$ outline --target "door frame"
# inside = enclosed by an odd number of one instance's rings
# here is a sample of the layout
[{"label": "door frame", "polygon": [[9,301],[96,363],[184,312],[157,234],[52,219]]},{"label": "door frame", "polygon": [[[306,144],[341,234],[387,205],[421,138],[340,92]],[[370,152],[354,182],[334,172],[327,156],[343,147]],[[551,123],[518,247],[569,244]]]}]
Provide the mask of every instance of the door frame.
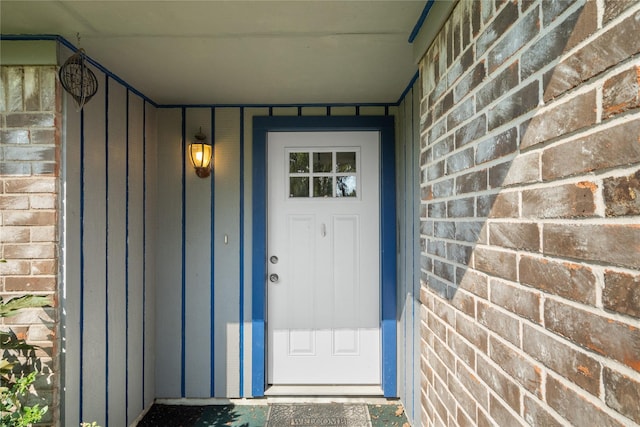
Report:
[{"label": "door frame", "polygon": [[252,173],[252,372],[252,394],[255,398],[264,396],[266,385],[266,332],[265,317],[266,311],[267,241],[267,136],[269,132],[283,131],[302,132],[343,131],[380,131],[379,157],[380,161],[380,300],[381,338],[381,372],[383,395],[388,398],[397,396],[397,342],[396,319],[396,225],[395,148],[394,116],[269,116],[253,118]]}]

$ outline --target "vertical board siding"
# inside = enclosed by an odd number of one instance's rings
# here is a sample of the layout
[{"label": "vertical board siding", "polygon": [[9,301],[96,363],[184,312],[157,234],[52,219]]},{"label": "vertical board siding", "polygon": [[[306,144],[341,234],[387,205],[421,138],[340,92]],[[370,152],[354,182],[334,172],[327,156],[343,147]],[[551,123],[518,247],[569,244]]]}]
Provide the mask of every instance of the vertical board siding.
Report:
[{"label": "vertical board siding", "polygon": [[[250,397],[253,373],[251,347],[253,332],[251,328],[251,223],[252,118],[259,115],[298,115],[298,108],[193,108],[156,110],[115,82],[109,81],[105,102],[87,111],[92,140],[100,146],[99,155],[88,150],[86,190],[87,219],[98,227],[90,229],[85,239],[89,268],[86,274],[102,278],[89,284],[86,327],[92,338],[85,347],[88,358],[102,350],[103,357],[85,361],[83,373],[92,370],[83,389],[83,413],[112,426],[130,424],[155,398]],[[204,131],[214,129],[214,176],[211,182],[197,177],[184,149],[201,125]],[[301,107],[300,114],[328,114],[405,115],[407,108],[360,107]],[[399,347],[404,347],[407,334],[398,334]],[[400,172],[404,173],[406,159],[403,154]],[[103,344],[92,336],[102,332]],[[72,249],[74,243],[68,242],[65,248]],[[99,292],[94,299],[94,286]],[[184,265],[181,253],[184,244]],[[66,381],[75,381],[69,374]]]},{"label": "vertical board siding", "polygon": [[[62,129],[63,151],[61,176],[63,192],[62,230],[63,234],[62,329],[64,333],[62,367],[61,425],[78,425],[82,421],[97,421],[102,427],[130,425],[155,398],[154,357],[155,256],[154,252],[155,234],[155,210],[147,207],[156,202],[155,184],[149,188],[149,176],[156,177],[155,156],[155,108],[147,108],[143,100],[94,67],[98,82],[98,92],[80,113],[69,95],[63,92],[63,113],[65,118]],[[145,158],[147,147],[151,157]]]},{"label": "vertical board siding", "polygon": [[[421,248],[420,243],[420,170],[420,100],[421,96],[419,80],[412,86],[412,99],[413,103],[412,114],[412,140],[411,149],[413,157],[410,170],[412,175],[411,181],[413,186],[412,206],[413,210],[412,234],[411,239],[413,247],[412,257],[413,261],[413,294],[412,302],[414,311],[412,332],[413,344],[413,349],[412,361],[413,365],[412,405],[410,412],[413,425],[421,425],[421,379],[422,373],[420,361],[421,355],[421,337],[420,333],[421,321],[420,311],[421,307],[420,296],[420,252]],[[407,397],[407,406],[412,401]]]},{"label": "vertical board siding", "polygon": [[[238,286],[239,290],[239,316],[238,320],[239,324],[239,380],[238,384],[239,392],[239,397],[244,397],[244,339],[245,333],[244,315],[245,311],[244,298],[245,293],[244,284],[244,237],[245,225],[244,221],[245,213],[245,202],[244,198],[245,184],[245,171],[244,167],[245,161],[245,144],[244,111],[244,107],[240,107],[240,122],[239,127],[240,131],[239,140],[239,145],[240,149],[239,156],[239,237],[239,282]],[[302,114],[300,108],[298,114]]]},{"label": "vertical board siding", "polygon": [[[158,268],[157,309],[163,312],[157,319],[156,386],[158,398],[183,398],[181,384],[185,384],[184,398],[252,396],[253,359],[252,350],[253,335],[251,310],[252,298],[252,190],[252,123],[255,116],[327,115],[328,110],[339,115],[354,115],[358,108],[341,106],[332,108],[318,107],[238,107],[184,108],[160,109],[158,166],[165,176],[159,176],[158,225],[162,232],[158,236]],[[204,133],[213,128],[214,164],[211,180],[197,178],[189,160],[185,158],[185,266],[184,335],[181,327],[182,305],[181,294],[182,201],[181,185],[182,167],[175,161],[182,158],[181,133],[183,129],[188,142],[201,125]],[[361,114],[372,115],[399,114],[397,108],[366,106],[359,109]],[[185,357],[182,361],[180,349],[183,342],[185,346]],[[213,284],[207,282],[209,275],[213,275]],[[185,364],[184,378],[179,367]],[[173,260],[168,265],[162,259]]]},{"label": "vertical board siding", "polygon": [[158,228],[156,251],[157,268],[156,309],[156,346],[155,350],[156,364],[155,370],[156,386],[156,398],[180,397],[181,372],[180,367],[182,363],[180,350],[181,340],[181,273],[182,269],[180,251],[182,238],[181,233],[182,222],[181,213],[181,178],[182,162],[181,109],[160,109],[158,113],[158,172],[157,176],[158,196],[157,206]]},{"label": "vertical board siding", "polygon": [[142,399],[143,377],[143,354],[140,350],[144,341],[143,330],[143,324],[144,308],[142,304],[143,299],[144,233],[143,203],[144,199],[143,142],[144,121],[143,112],[143,100],[130,92],[129,97],[128,139],[129,143],[128,160],[128,246],[128,300],[127,307],[128,315],[127,390],[127,426],[145,409]]},{"label": "vertical board siding", "polygon": [[180,247],[181,282],[180,286],[181,290],[180,301],[180,326],[181,330],[180,351],[180,397],[186,397],[186,380],[185,376],[186,364],[186,272],[186,150],[187,146],[186,137],[186,108],[181,108],[181,149],[181,158],[180,192],[181,196],[180,205],[181,230]]},{"label": "vertical board siding", "polygon": [[[398,284],[397,313],[398,317],[397,334],[400,340],[404,340],[406,333],[406,315],[405,306],[406,284],[406,270],[404,267],[406,241],[406,235],[403,231],[406,225],[405,205],[404,201],[405,175],[401,172],[405,170],[405,158],[404,154],[406,141],[405,138],[405,127],[404,102],[399,105],[399,114],[395,116],[396,132],[396,156],[397,184],[398,190],[396,196],[398,235]],[[402,398],[406,393],[406,367],[405,346],[398,346],[398,362],[397,369],[399,393]]]},{"label": "vertical board siding", "polygon": [[82,386],[80,382],[80,374],[82,367],[82,363],[80,359],[80,308],[82,304],[80,297],[80,255],[81,251],[80,230],[80,169],[81,165],[80,152],[80,114],[74,114],[75,103],[72,98],[65,93],[63,100],[63,111],[66,118],[63,134],[65,156],[62,165],[62,174],[61,197],[64,201],[63,226],[61,274],[62,272],[61,324],[62,338],[65,344],[65,350],[62,354],[61,363],[64,367],[63,376],[61,387],[66,391],[61,397],[63,407],[61,425],[79,425],[82,397]]},{"label": "vertical board siding", "polygon": [[215,114],[216,147],[215,178],[215,234],[214,250],[216,255],[214,283],[215,315],[215,338],[216,358],[215,373],[216,383],[214,387],[216,397],[236,397],[240,396],[239,383],[240,362],[239,357],[239,309],[240,305],[239,274],[240,263],[238,256],[240,249],[239,204],[240,108],[219,108]]},{"label": "vertical board siding", "polygon": [[145,226],[144,259],[145,269],[143,303],[144,318],[143,337],[144,367],[143,378],[143,407],[148,408],[156,398],[156,381],[155,374],[156,356],[155,337],[157,312],[156,305],[156,266],[160,264],[157,260],[156,254],[157,242],[158,191],[157,187],[158,171],[158,159],[157,129],[158,123],[156,109],[146,103],[145,110],[144,157],[145,183],[144,187],[145,193]]},{"label": "vertical board siding", "polygon": [[[186,282],[185,319],[186,325],[185,346],[186,368],[185,373],[186,397],[210,397],[210,338],[210,312],[211,288],[210,284],[211,264],[210,247],[211,225],[210,221],[211,197],[210,178],[200,178],[196,175],[188,154],[185,158],[186,177],[186,216],[185,220],[186,234]],[[201,127],[209,142],[211,142],[211,113],[209,108],[187,109],[185,130],[188,145]]]},{"label": "vertical board siding", "polygon": [[[109,309],[108,299],[109,291],[109,286],[108,267],[109,259],[106,255],[109,247],[108,221],[109,209],[109,133],[109,85],[111,81],[109,77],[105,77],[104,114],[105,141],[104,146],[104,159],[105,163],[102,172],[105,178],[105,202],[104,206],[105,214],[105,238],[104,242],[105,250],[105,256],[104,261],[106,274],[103,300],[104,304],[105,320],[103,326],[104,331],[103,335],[105,343],[105,361],[104,368],[106,376],[104,386],[105,392],[104,409],[105,425],[108,425],[108,415],[109,401],[108,386],[109,364],[108,356],[109,352],[109,321],[108,323]],[[80,419],[85,419],[81,415]]]},{"label": "vertical board siding", "polygon": [[215,273],[216,266],[215,259],[215,242],[216,238],[215,233],[215,164],[216,158],[215,135],[215,108],[211,108],[210,119],[210,130],[212,149],[212,159],[211,164],[213,169],[210,182],[210,216],[209,220],[210,234],[210,240],[209,244],[210,254],[210,266],[209,289],[210,298],[209,317],[209,330],[210,352],[209,369],[210,373],[209,380],[209,396],[215,396],[215,385],[216,381],[215,374],[216,353],[215,342]]},{"label": "vertical board siding", "polygon": [[418,163],[419,159],[418,155],[420,143],[418,129],[418,85],[414,84],[406,93],[398,108],[397,117],[396,153],[398,196],[399,251],[398,274],[398,310],[399,318],[398,327],[399,359],[398,364],[399,394],[404,404],[407,417],[417,426],[420,421],[420,343],[419,328],[420,324],[419,307],[419,276],[416,272],[419,267],[417,260],[419,253],[419,242],[416,238],[419,225],[419,196],[416,181],[419,177]]},{"label": "vertical board siding", "polygon": [[[405,221],[403,232],[404,238],[404,245],[403,250],[405,254],[404,259],[405,280],[403,285],[404,291],[403,297],[404,303],[404,335],[403,340],[405,352],[405,388],[405,402],[412,402],[412,388],[415,371],[413,361],[413,321],[414,317],[413,296],[413,242],[412,238],[413,224],[413,204],[417,202],[412,198],[413,178],[412,150],[413,146],[412,132],[413,126],[411,110],[413,94],[411,90],[406,94],[403,104],[404,110],[403,114],[404,120],[404,166],[402,173],[404,177],[403,190],[403,198]],[[413,412],[413,405],[406,405],[405,410],[411,420]]]},{"label": "vertical board siding", "polygon": [[126,173],[127,151],[126,140],[127,136],[126,121],[126,89],[119,85],[114,84],[109,86],[108,137],[109,152],[108,165],[108,175],[109,185],[108,192],[109,208],[107,222],[108,236],[107,271],[109,284],[107,297],[108,311],[107,331],[108,347],[108,423],[115,426],[126,425],[126,340],[127,336],[126,323],[126,205],[127,178]]},{"label": "vertical board siding", "polygon": [[107,363],[105,326],[106,316],[104,300],[107,279],[106,262],[93,262],[93,260],[106,260],[106,222],[107,214],[104,207],[107,186],[104,172],[106,135],[105,124],[105,79],[103,74],[95,74],[101,77],[98,91],[95,96],[99,102],[87,104],[84,110],[83,160],[84,184],[83,198],[84,202],[83,217],[84,226],[82,247],[84,258],[83,326],[82,377],[85,386],[82,399],[84,416],[102,423],[106,422],[104,410],[100,410],[106,402],[106,390],[105,386],[86,387],[87,384],[105,385],[107,380],[105,367]]}]

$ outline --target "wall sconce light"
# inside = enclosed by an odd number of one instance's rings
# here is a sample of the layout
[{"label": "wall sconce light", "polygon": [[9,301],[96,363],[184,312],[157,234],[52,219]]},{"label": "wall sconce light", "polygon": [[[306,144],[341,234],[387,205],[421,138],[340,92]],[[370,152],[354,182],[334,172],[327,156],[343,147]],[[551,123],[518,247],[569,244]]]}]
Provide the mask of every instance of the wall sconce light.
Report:
[{"label": "wall sconce light", "polygon": [[197,175],[198,177],[203,178],[209,177],[211,173],[212,149],[212,145],[206,142],[206,134],[203,134],[201,128],[200,128],[199,132],[194,135],[195,140],[189,145],[189,154]]}]

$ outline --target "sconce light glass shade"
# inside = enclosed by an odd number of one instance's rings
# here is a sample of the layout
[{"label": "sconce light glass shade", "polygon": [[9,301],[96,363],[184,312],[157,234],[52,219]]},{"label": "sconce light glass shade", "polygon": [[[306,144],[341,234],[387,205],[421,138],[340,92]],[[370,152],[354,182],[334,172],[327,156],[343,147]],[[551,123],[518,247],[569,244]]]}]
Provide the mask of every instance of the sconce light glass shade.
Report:
[{"label": "sconce light glass shade", "polygon": [[202,178],[209,177],[211,172],[212,150],[212,146],[206,142],[206,136],[200,131],[195,136],[195,141],[189,145],[189,154],[197,175]]}]

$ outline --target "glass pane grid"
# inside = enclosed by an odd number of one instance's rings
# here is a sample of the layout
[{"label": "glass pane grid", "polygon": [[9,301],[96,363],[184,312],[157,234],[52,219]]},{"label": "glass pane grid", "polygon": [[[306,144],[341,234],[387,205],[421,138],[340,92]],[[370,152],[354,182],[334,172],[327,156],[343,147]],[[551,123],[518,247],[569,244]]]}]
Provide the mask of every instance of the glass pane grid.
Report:
[{"label": "glass pane grid", "polygon": [[313,152],[313,173],[329,173],[333,172],[333,166],[334,162],[333,160],[334,152]]},{"label": "glass pane grid", "polygon": [[309,173],[309,152],[293,152],[289,154],[289,173]]},{"label": "glass pane grid", "polygon": [[289,153],[289,173],[289,198],[334,198],[357,197],[358,172],[357,163],[358,156],[356,151],[297,151]]}]

